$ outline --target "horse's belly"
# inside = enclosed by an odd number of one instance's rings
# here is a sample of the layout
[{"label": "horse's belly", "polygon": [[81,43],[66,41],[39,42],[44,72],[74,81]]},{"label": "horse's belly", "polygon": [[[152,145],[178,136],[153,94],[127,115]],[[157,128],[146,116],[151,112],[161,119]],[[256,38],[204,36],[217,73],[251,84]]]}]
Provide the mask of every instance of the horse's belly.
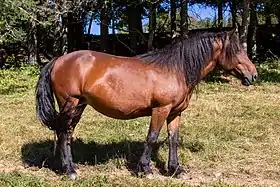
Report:
[{"label": "horse's belly", "polygon": [[126,102],[122,101],[114,101],[111,99],[104,100],[104,98],[89,98],[87,99],[87,103],[91,106],[97,111],[109,117],[117,119],[131,119],[139,117],[148,116],[152,115],[151,114],[152,109],[150,107],[142,105],[138,105],[137,103],[132,100],[127,100]]}]

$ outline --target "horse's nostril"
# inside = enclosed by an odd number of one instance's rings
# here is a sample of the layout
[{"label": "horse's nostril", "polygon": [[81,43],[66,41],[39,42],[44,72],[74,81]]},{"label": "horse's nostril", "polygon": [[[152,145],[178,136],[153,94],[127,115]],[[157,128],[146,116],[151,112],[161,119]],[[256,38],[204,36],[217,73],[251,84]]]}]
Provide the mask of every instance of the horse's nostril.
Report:
[{"label": "horse's nostril", "polygon": [[255,73],[253,76],[253,81],[256,81],[258,77],[257,73],[256,75]]}]

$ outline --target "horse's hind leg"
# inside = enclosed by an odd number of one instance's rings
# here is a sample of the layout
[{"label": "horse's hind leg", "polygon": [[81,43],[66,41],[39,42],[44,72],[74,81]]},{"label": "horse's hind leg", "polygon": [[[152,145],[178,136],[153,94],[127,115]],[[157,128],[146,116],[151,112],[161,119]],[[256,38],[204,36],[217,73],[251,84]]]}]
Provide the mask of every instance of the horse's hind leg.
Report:
[{"label": "horse's hind leg", "polygon": [[68,177],[72,179],[76,179],[77,175],[75,169],[74,162],[73,164],[71,145],[73,132],[76,125],[80,119],[82,113],[86,105],[81,103],[78,99],[72,99],[74,98],[66,100],[63,105],[60,102],[60,115],[58,121],[58,125],[56,130],[57,138],[58,138],[57,143],[55,154],[55,158],[60,157],[61,165],[61,170],[68,175]]}]

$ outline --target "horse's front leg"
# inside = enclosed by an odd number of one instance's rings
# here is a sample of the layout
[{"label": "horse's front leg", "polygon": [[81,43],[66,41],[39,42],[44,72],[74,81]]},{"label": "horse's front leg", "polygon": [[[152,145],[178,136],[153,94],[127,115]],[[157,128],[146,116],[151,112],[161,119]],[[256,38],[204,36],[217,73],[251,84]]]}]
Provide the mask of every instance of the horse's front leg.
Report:
[{"label": "horse's front leg", "polygon": [[153,173],[151,167],[150,169],[150,164],[152,149],[156,143],[157,140],[161,129],[164,123],[164,122],[169,114],[171,107],[172,106],[164,106],[166,107],[162,107],[154,108],[152,111],[152,115],[149,130],[146,140],[146,142],[144,146],[144,150],[139,162],[138,167],[138,172],[142,172],[146,175],[151,174]]},{"label": "horse's front leg", "polygon": [[184,169],[179,165],[178,158],[178,142],[179,130],[180,120],[181,116],[180,115],[173,117],[169,117],[167,120],[168,137],[169,149],[169,153],[168,166],[169,174],[178,178],[182,178],[185,179],[189,178],[186,173]]}]

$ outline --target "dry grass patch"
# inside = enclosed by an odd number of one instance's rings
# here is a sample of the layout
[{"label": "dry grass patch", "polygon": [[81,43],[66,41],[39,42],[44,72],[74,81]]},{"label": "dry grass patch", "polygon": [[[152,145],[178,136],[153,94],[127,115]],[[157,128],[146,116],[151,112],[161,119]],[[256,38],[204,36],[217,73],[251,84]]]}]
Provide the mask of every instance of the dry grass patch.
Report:
[{"label": "dry grass patch", "polygon": [[160,173],[162,166],[166,167],[168,152],[168,146],[164,141],[167,134],[164,127],[159,138],[161,143],[156,154],[153,155],[153,167],[156,173],[156,179],[151,180],[136,178],[131,171],[135,170],[138,158],[141,154],[148,127],[149,118],[142,118],[126,121],[110,119],[98,113],[87,107],[75,132],[74,151],[74,161],[78,163],[80,180],[76,181],[69,181],[63,176],[58,175],[49,169],[41,166],[51,160],[53,133],[39,123],[35,118],[34,87],[36,83],[38,71],[26,68],[22,70],[1,72],[0,77],[12,77],[0,82],[0,130],[0,186],[173,186],[191,186],[195,185],[206,186],[280,186],[280,165],[279,161],[280,155],[280,127],[279,123],[280,115],[280,84],[263,82],[248,88],[241,86],[239,82],[235,80],[230,84],[210,83],[200,83],[198,95],[194,94],[190,106],[184,113],[180,133],[179,161],[189,171],[194,179],[188,181],[184,181],[163,177]]}]

